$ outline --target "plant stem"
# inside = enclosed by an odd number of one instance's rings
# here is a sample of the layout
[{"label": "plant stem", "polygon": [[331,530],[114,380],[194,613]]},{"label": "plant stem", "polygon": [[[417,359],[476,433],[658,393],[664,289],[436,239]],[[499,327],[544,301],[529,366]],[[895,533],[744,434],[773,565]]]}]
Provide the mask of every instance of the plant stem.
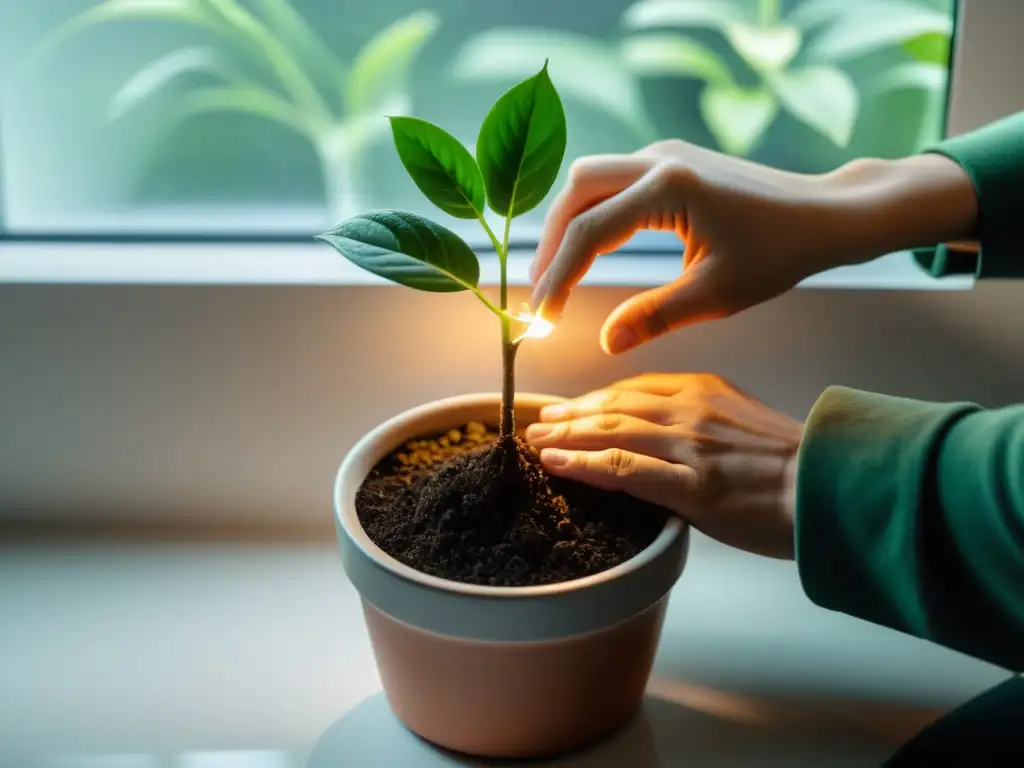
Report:
[{"label": "plant stem", "polygon": [[487,308],[500,318],[504,318],[508,315],[501,310],[490,301],[479,288],[466,284],[467,286]]},{"label": "plant stem", "polygon": [[780,0],[759,0],[758,9],[759,21],[761,26],[766,27],[774,26],[778,23],[780,15]]},{"label": "plant stem", "polygon": [[485,305],[499,316],[501,328],[502,370],[502,399],[499,438],[513,438],[515,431],[514,404],[515,386],[514,364],[518,345],[514,340],[512,334],[512,326],[513,318],[508,314],[507,277],[507,268],[508,246],[512,216],[510,210],[505,219],[503,242],[499,242],[496,235],[482,214],[478,212],[478,219],[489,238],[499,259],[500,273],[500,299],[498,308],[488,301],[478,289],[474,292]]},{"label": "plant stem", "polygon": [[514,397],[515,393],[515,376],[514,365],[518,345],[513,342],[511,318],[507,315],[507,268],[508,246],[512,214],[510,209],[506,216],[503,240],[498,254],[500,266],[500,309],[502,310],[501,325],[502,359],[502,408],[499,434],[501,438],[511,439],[515,433]]},{"label": "plant stem", "polygon": [[[488,236],[504,270],[504,259],[501,245],[492,229],[482,214],[478,212],[477,218]],[[500,318],[506,317],[505,307],[499,308],[489,301],[483,293],[478,288],[474,288],[474,293],[487,308],[493,312]]]},{"label": "plant stem", "polygon": [[496,235],[486,220],[482,213],[478,212],[477,217],[482,226],[489,238],[498,256],[499,260],[503,260],[503,256],[501,244],[498,240]]},{"label": "plant stem", "polygon": [[502,403],[500,427],[499,434],[501,438],[512,438],[515,432],[514,395],[515,397],[515,360],[518,344],[513,341],[511,335],[511,320],[507,315],[501,317],[502,349]]},{"label": "plant stem", "polygon": [[339,129],[322,134],[317,143],[317,149],[321,164],[325,196],[330,217],[335,221],[341,221],[357,214],[360,210],[357,157],[346,144],[344,135]]},{"label": "plant stem", "polygon": [[501,285],[500,306],[502,310],[507,310],[507,269],[508,247],[512,217],[512,213],[510,209],[506,217],[501,251],[499,256],[500,260],[501,275],[500,280]]}]

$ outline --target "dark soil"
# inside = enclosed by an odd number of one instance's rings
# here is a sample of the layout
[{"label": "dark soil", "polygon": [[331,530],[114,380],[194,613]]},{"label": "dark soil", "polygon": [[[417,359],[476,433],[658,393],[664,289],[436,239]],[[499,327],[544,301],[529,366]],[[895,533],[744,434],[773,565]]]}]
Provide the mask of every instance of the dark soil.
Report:
[{"label": "dark soil", "polygon": [[621,493],[608,492],[545,474],[534,451],[520,437],[499,440],[495,429],[471,422],[465,428],[407,443],[379,462],[358,491],[356,505],[360,522],[375,543],[398,560],[422,572],[452,580],[485,585],[524,586],[560,582],[603,571],[624,562],[648,546],[663,528],[669,513],[662,508]]}]

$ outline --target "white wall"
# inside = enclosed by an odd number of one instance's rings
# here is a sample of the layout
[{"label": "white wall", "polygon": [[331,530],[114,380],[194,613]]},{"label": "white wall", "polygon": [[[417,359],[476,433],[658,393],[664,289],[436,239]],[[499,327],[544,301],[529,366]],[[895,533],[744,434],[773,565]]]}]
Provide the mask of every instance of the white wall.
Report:
[{"label": "white wall", "polygon": [[[400,409],[455,393],[496,389],[499,369],[497,327],[471,296],[435,296],[394,288],[48,286],[0,287],[0,507],[5,517],[164,516],[175,521],[220,519],[330,526],[332,474],[346,449],[366,430]],[[620,359],[604,357],[595,341],[600,321],[627,291],[591,288],[574,296],[564,325],[550,339],[523,347],[520,358],[520,389],[571,394],[644,370],[708,370],[722,373],[784,410],[802,416],[825,385],[839,383],[902,395],[943,400],[966,398],[996,405],[1024,398],[1024,312],[1019,311],[1024,285],[987,284],[970,292],[859,292],[803,290],[724,322],[684,332]]]},{"label": "white wall", "polygon": [[[0,517],[72,520],[114,518],[293,523],[330,530],[332,473],[345,451],[365,430],[399,410],[446,394],[495,389],[498,379],[497,328],[470,296],[429,296],[397,288],[0,285]],[[589,288],[577,293],[555,337],[522,349],[519,388],[571,394],[644,370],[708,370],[723,373],[782,409],[802,416],[825,385],[836,383],[935,400],[971,399],[993,406],[1024,399],[1024,285],[986,283],[971,292],[855,292],[803,290],[724,322],[679,334],[621,359],[604,358],[596,343],[600,321],[627,294],[623,289]],[[950,125],[955,133],[1024,106],[1024,89],[1012,73],[1024,70],[1019,30],[1024,27],[1024,3],[1013,0],[967,0]]]}]

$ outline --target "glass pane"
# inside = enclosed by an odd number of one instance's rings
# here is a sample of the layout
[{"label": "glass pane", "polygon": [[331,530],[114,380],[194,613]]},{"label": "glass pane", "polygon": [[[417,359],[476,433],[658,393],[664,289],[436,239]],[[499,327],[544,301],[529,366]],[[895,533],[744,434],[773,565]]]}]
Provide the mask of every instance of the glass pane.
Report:
[{"label": "glass pane", "polygon": [[[675,137],[796,171],[826,171],[855,156],[895,157],[910,153],[942,134],[954,0],[517,0],[509,2],[394,0],[106,0],[47,0],[0,3],[0,71],[4,74],[0,122],[1,216],[9,233],[82,234],[310,236],[349,214],[371,208],[404,208],[447,220],[427,203],[405,174],[390,143],[386,114],[410,113],[438,123],[472,147],[480,120],[500,93],[550,60],[550,72],[564,99],[569,127],[568,160],[584,154],[632,151],[658,138]],[[516,223],[519,242],[535,237],[543,205]],[[446,220],[479,243],[479,227]],[[65,25],[78,18],[73,35]]]}]

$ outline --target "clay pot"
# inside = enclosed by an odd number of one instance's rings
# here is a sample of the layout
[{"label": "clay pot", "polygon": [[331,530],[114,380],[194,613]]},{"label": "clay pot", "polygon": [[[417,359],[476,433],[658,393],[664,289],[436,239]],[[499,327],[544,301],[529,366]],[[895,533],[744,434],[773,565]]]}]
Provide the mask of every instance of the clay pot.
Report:
[{"label": "clay pot", "polygon": [[[348,453],[338,473],[335,491],[336,527],[344,570],[362,598],[364,613],[386,697],[398,718],[414,733],[449,750],[493,758],[549,756],[570,751],[602,738],[629,719],[640,704],[656,651],[670,590],[682,572],[688,549],[688,527],[672,516],[652,545],[624,564],[589,577],[551,585],[518,588],[473,585],[438,578],[413,569],[392,558],[372,542],[357,520],[355,492],[376,463],[404,441],[478,421],[493,422],[500,409],[498,394],[458,396],[409,410],[372,430]],[[516,404],[519,425],[535,422],[541,407],[560,400],[550,396],[518,394]]]}]

